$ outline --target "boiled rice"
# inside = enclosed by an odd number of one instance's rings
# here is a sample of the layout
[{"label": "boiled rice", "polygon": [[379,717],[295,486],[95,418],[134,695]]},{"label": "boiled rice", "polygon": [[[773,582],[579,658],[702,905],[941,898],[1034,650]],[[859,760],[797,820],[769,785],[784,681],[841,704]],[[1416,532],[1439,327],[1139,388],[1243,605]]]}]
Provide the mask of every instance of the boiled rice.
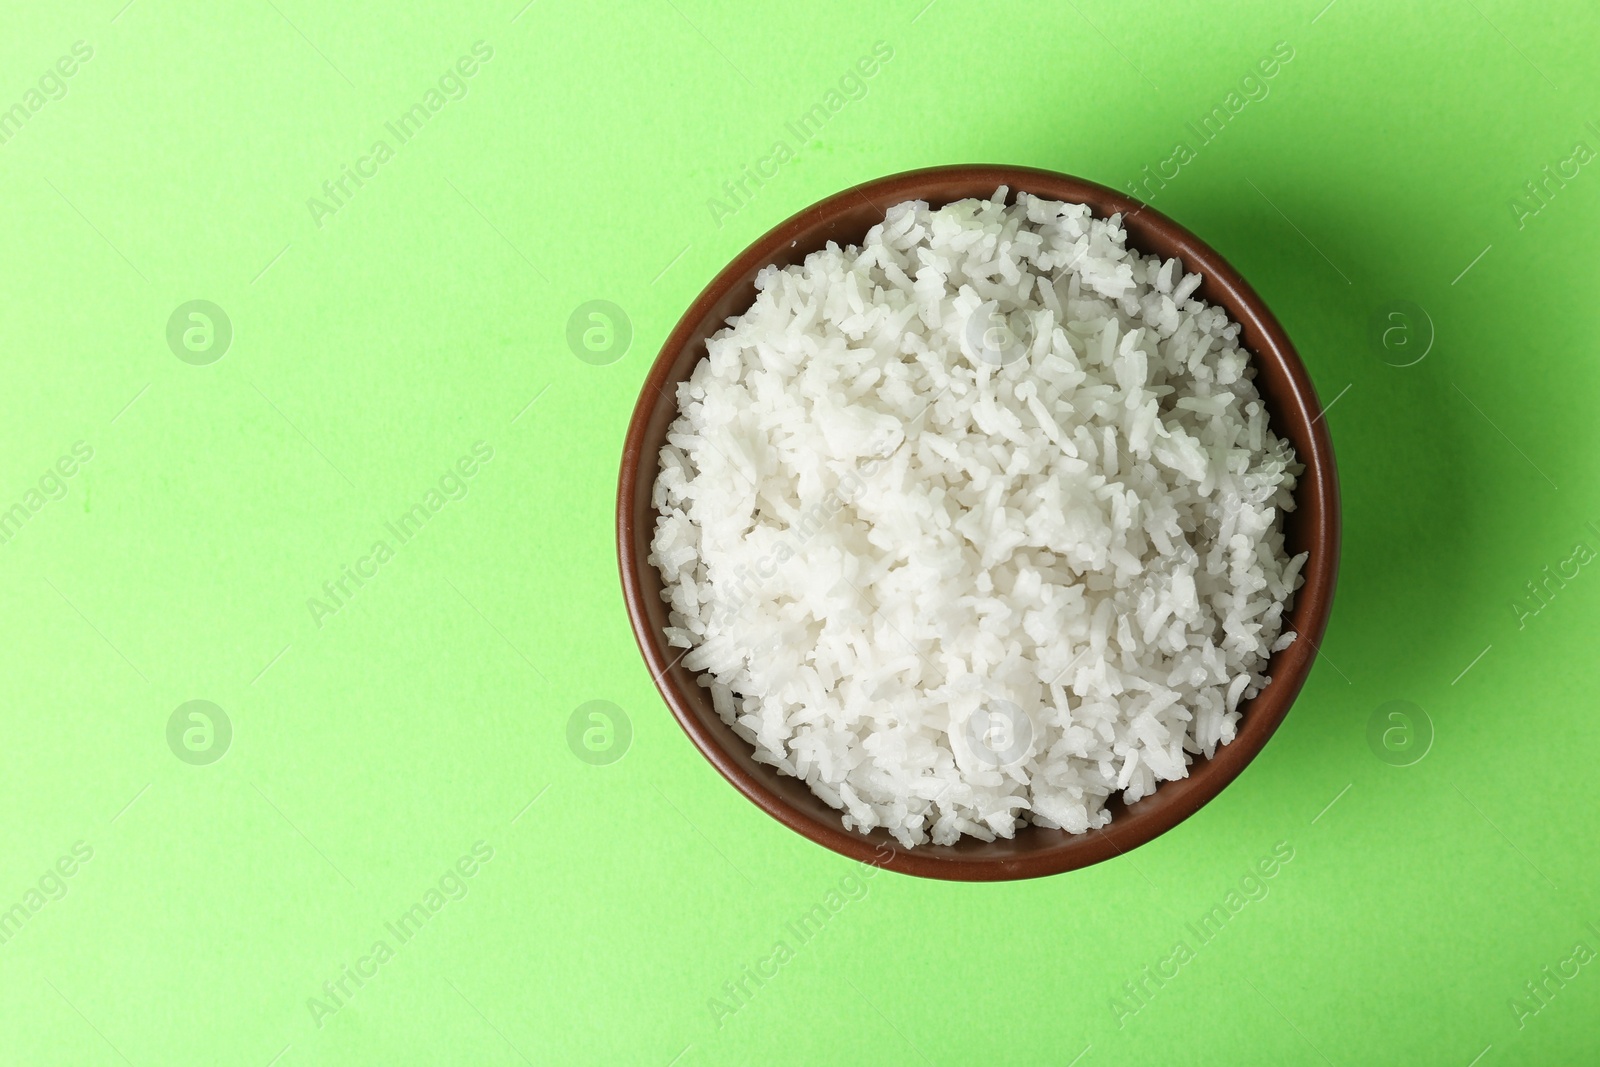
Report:
[{"label": "boiled rice", "polygon": [[680,387],[653,497],[658,516],[650,560],[662,573],[671,614],[667,637],[757,760],[803,780],[856,831],[884,828],[905,846],[1011,836],[1027,823],[1082,833],[1109,823],[1108,798],[1140,799],[1234,739],[1241,704],[1268,686],[1267,659],[1295,638],[1282,629],[1306,556],[1287,557],[1280,523],[1302,467],[1269,424],[1236,323],[1194,295],[1201,277],[1128,247],[1120,216],[1099,220],[1085,207],[1000,190],[990,200],[895,205],[859,247],[829,245],[797,266],[762,270],[755,303],[707,342],[707,356]]}]

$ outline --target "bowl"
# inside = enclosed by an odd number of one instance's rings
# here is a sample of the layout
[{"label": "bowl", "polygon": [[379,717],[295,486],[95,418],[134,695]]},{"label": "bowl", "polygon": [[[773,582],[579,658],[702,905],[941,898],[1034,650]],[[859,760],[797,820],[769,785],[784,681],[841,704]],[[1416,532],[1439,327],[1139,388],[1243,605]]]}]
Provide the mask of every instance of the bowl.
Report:
[{"label": "bowl", "polygon": [[[622,458],[617,501],[618,556],[623,592],[637,643],[660,693],[690,740],[723,777],[757,806],[790,829],[844,856],[909,875],[962,881],[994,881],[1050,875],[1098,863],[1149,842],[1195,813],[1241,773],[1277,729],[1306,680],[1324,636],[1336,578],[1340,535],[1338,489],[1332,446],[1315,390],[1287,335],[1257,294],[1220,255],[1177,223],[1130,196],[1081,178],[1007,165],[955,165],[905,172],[847,189],[799,212],[752,243],[711,281],[679,320],[650,369],[629,425]],[[814,795],[802,781],[755,762],[752,750],[714,711],[709,693],[680,662],[685,650],[669,647],[662,631],[668,622],[662,579],[647,557],[657,515],[650,501],[668,424],[677,416],[675,392],[706,352],[705,340],[755,301],[755,275],[767,265],[794,265],[829,242],[858,244],[892,205],[921,198],[935,207],[968,197],[989,198],[1001,185],[1048,199],[1087,204],[1097,217],[1121,213],[1130,248],[1181,259],[1185,270],[1204,276],[1196,294],[1240,323],[1273,430],[1290,440],[1304,469],[1285,528],[1288,551],[1310,553],[1287,625],[1301,636],[1272,657],[1266,672],[1274,680],[1257,697],[1243,703],[1236,738],[1209,759],[1196,758],[1186,779],[1162,783],[1153,794],[1129,805],[1113,797],[1108,827],[1080,834],[1034,826],[1020,827],[1013,839],[988,842],[964,837],[952,845],[901,846],[882,829],[863,834],[844,828],[840,814]]]}]

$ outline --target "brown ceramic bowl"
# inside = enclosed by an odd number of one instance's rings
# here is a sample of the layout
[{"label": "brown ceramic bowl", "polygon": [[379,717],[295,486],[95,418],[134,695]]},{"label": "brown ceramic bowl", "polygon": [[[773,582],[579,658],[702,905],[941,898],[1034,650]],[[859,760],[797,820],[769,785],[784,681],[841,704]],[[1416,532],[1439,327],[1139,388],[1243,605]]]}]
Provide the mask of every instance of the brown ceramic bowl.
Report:
[{"label": "brown ceramic bowl", "polygon": [[[840,854],[907,874],[953,880],[990,881],[1049,875],[1094,864],[1146,843],[1189,817],[1238,776],[1278,728],[1311,669],[1329,617],[1339,554],[1339,499],[1332,447],[1313,385],[1283,329],[1255,292],[1220,255],[1178,224],[1129,196],[1083,179],[1045,171],[1001,165],[956,165],[902,173],[846,190],[794,215],[757,240],[714,278],[680,319],[650,370],[630,423],[622,459],[617,506],[618,553],[624,595],[639,647],[665,702],[704,757],[745,796],[785,826]],[[1050,199],[1088,204],[1098,217],[1122,212],[1130,245],[1148,253],[1180,257],[1186,270],[1204,275],[1198,294],[1239,322],[1275,432],[1291,441],[1306,470],[1296,490],[1297,509],[1286,518],[1289,551],[1310,553],[1288,623],[1301,638],[1273,657],[1267,671],[1274,682],[1253,700],[1244,702],[1237,737],[1208,760],[1195,760],[1185,780],[1164,783],[1151,795],[1129,806],[1113,799],[1108,828],[1079,835],[1029,825],[1012,839],[987,843],[964,837],[956,845],[901,848],[882,829],[865,835],[844,829],[840,814],[813,795],[803,782],[754,761],[751,748],[716,715],[709,696],[662,636],[667,617],[662,578],[647,559],[656,516],[650,500],[667,427],[676,415],[675,388],[705,354],[705,339],[754,302],[754,276],[768,264],[794,265],[829,242],[859,244],[891,205],[919,198],[935,206],[970,197],[990,197],[1000,185]]]}]

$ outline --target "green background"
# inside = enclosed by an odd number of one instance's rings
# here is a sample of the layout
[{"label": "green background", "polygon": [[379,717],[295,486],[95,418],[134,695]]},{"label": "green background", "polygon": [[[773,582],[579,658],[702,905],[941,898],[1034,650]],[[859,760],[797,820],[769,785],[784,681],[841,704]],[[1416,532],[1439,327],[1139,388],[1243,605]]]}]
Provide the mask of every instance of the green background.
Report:
[{"label": "green background", "polygon": [[[1600,141],[1600,21],[1585,2],[1305,3],[982,5],[962,0],[773,7],[663,0],[611,7],[547,0],[423,5],[72,1],[7,7],[0,49],[0,109],[22,102],[26,118],[0,148],[1,343],[0,506],[27,514],[0,552],[6,773],[0,777],[0,908],[23,907],[0,953],[0,1061],[23,1064],[740,1063],[1581,1063],[1597,1057],[1600,968],[1593,963],[1519,1012],[1512,1000],[1583,945],[1598,950],[1596,656],[1600,582],[1574,547],[1599,548],[1600,464],[1594,449],[1600,164],[1531,199],[1522,186]],[[633,645],[615,574],[612,497],[624,426],[655,349],[719,266],[781,218],[849,184],[920,165],[987,160],[1054,168],[1123,188],[1161,160],[1281,42],[1295,55],[1153,199],[1251,278],[1297,343],[1328,410],[1344,487],[1344,569],[1324,656],[1276,739],[1230,789],[1180,828],[1114,863],[1030,883],[961,886],[880,873],[728,1018],[710,1004],[854,868],[765,817],[714,774],[668,715]],[[493,457],[331,615],[307,607],[480,441]],[[479,843],[493,856],[331,1015],[308,1006]],[[220,305],[234,332],[222,359],[192,366],[168,347],[168,316],[196,298]],[[567,319],[588,300],[614,301],[632,325],[623,357],[597,366],[568,347]],[[167,742],[174,709],[196,698],[223,708],[233,733],[222,759],[194,766]],[[405,145],[385,129],[480,40],[493,54]],[[786,130],[879,42],[894,53],[804,146]],[[1205,945],[1188,929],[1277,846],[1294,857]],[[622,709],[608,765],[568,742],[568,718],[593,699]],[[730,216],[708,203],[782,139],[795,153]],[[330,214],[307,204],[382,138],[394,152]],[[55,501],[27,495],[77,441],[94,450]],[[27,95],[78,40],[93,49],[55,100]],[[1142,976],[1183,940],[1194,956],[1160,986]],[[1398,700],[1411,725],[1374,746]]]}]

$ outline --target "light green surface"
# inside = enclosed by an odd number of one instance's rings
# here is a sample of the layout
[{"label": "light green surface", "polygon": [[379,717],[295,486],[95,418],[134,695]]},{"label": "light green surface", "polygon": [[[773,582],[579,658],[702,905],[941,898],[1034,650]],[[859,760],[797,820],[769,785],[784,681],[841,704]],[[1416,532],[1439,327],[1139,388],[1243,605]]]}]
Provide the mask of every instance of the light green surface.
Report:
[{"label": "light green surface", "polygon": [[[767,1063],[1584,1063],[1597,1057],[1600,965],[1562,962],[1600,948],[1595,723],[1600,572],[1575,560],[1535,615],[1523,585],[1600,546],[1600,465],[1594,449],[1600,163],[1514,209],[1525,182],[1600,144],[1600,25],[1586,3],[1299,4],[1007,6],[999,17],[966,0],[775,8],[669,0],[604,9],[550,0],[421,5],[72,1],[8,8],[0,44],[0,109],[21,101],[27,118],[0,147],[3,254],[0,510],[20,502],[28,518],[1,549],[6,770],[0,786],[0,908],[23,906],[0,950],[0,1062],[24,1064]],[[779,827],[717,778],[669,717],[633,647],[616,581],[611,512],[622,431],[650,359],[679,313],[720,266],[777,220],[849,184],[918,165],[991,160],[1054,168],[1125,188],[1183,140],[1194,152],[1153,202],[1221,250],[1258,287],[1297,343],[1326,404],[1343,480],[1346,551],[1326,654],[1278,736],[1242,777],[1194,819],[1123,860],[1028,884],[955,886],[879,873],[805,945],[785,932],[853,867]],[[220,361],[194,366],[168,348],[168,316],[192,299],[224,308],[233,341]],[[591,299],[623,308],[633,341],[620,361],[596,366],[568,350],[568,316]],[[1369,746],[1369,721],[1393,700],[1422,708],[1435,735],[1420,762],[1394,767]],[[614,702],[632,726],[619,762],[569,747],[568,717],[592,700]],[[168,718],[191,699],[224,709],[232,742],[213,763],[168,740]],[[1211,141],[1189,131],[1282,42],[1294,53]],[[1277,847],[1291,855],[1207,944],[1189,929]],[[406,143],[386,129],[480,41],[481,61]],[[1397,300],[1424,308],[1437,338],[1411,367],[1428,327],[1411,314],[1411,349],[1374,348],[1369,324]],[[736,212],[707,203],[782,140],[793,154]],[[744,1003],[722,991],[782,941],[793,953]],[[55,99],[26,94],[80,40],[91,50]],[[803,147],[786,126],[835,88],[839,109]],[[347,164],[371,175],[323,210],[307,205]],[[321,591],[347,564],[375,575],[334,602]],[[425,526],[403,545],[384,525],[433,502]],[[1544,966],[1578,973],[1517,1013]],[[893,55],[859,84],[839,82],[876,44]],[[93,456],[59,484],[44,474],[78,443]],[[376,973],[334,1002],[322,987],[361,965]],[[417,903],[428,921],[405,942],[387,928]]]}]

